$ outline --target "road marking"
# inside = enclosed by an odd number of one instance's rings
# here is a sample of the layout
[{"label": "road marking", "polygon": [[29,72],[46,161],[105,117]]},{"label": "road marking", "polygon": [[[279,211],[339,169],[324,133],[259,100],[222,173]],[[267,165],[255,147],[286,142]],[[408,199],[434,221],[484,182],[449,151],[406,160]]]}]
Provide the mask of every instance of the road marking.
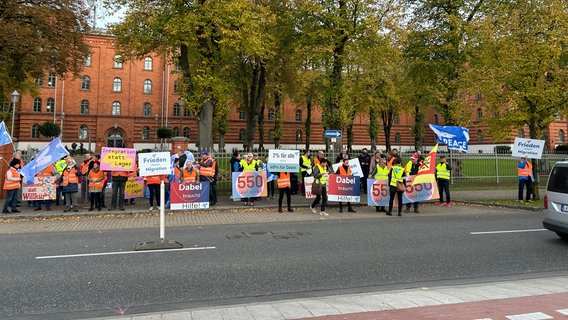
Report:
[{"label": "road marking", "polygon": [[111,252],[97,253],[77,254],[67,255],[45,256],[39,256],[35,258],[36,260],[43,259],[49,259],[70,258],[83,257],[100,256],[113,255],[134,254],[147,253],[170,252],[188,251],[201,250],[205,250],[216,249],[216,247],[195,247],[191,248],[169,249],[151,250],[131,251]]},{"label": "road marking", "polygon": [[516,315],[506,316],[507,319],[514,320],[536,320],[553,319],[553,317],[541,312],[534,312],[536,313],[532,313],[522,314]]},{"label": "road marking", "polygon": [[562,309],[558,310],[554,310],[557,312],[564,315],[568,315],[568,309]]},{"label": "road marking", "polygon": [[470,232],[471,235],[475,235],[492,234],[514,233],[534,232],[545,231],[548,229],[526,229],[524,230],[506,230],[496,231],[476,232]]}]

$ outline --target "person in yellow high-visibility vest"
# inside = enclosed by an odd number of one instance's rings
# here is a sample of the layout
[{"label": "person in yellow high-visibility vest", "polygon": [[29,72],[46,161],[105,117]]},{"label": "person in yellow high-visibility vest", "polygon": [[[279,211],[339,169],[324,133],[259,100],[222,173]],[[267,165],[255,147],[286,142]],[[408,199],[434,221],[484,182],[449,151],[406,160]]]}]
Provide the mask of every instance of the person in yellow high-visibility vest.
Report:
[{"label": "person in yellow high-visibility vest", "polygon": [[397,197],[398,205],[398,216],[402,216],[402,209],[403,205],[402,201],[403,195],[403,191],[397,191],[397,182],[401,182],[404,183],[405,170],[401,165],[400,159],[394,158],[392,163],[392,167],[389,174],[389,189],[390,193],[389,206],[388,212],[385,214],[391,216],[392,214],[392,210],[395,196]]},{"label": "person in yellow high-visibility vest", "polygon": [[446,157],[442,154],[439,158],[439,162],[436,166],[436,179],[438,187],[439,195],[439,206],[444,205],[444,192],[446,196],[446,207],[450,207],[450,194],[449,187],[451,167],[446,161]]},{"label": "person in yellow high-visibility vest", "polygon": [[[372,170],[370,174],[370,178],[371,177],[378,180],[385,180],[388,186],[389,173],[389,169],[387,165],[387,162],[385,158],[380,158],[377,163]],[[384,206],[376,206],[376,212],[387,212]]]},{"label": "person in yellow high-visibility vest", "polygon": [[322,191],[321,195],[316,195],[316,197],[312,203],[310,207],[311,213],[316,213],[315,207],[321,202],[321,208],[320,215],[324,216],[328,216],[328,213],[325,212],[325,208],[327,204],[327,180],[329,173],[328,164],[328,160],[324,158],[319,159],[319,163],[314,166],[313,174],[314,178],[314,184],[322,184]]}]

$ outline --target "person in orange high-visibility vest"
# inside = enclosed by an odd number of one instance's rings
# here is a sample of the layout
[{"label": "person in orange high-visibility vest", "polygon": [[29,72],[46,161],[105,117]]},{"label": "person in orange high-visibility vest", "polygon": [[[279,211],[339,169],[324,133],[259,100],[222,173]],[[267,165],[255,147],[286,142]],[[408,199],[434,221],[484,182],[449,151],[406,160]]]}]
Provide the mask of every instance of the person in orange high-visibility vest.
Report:
[{"label": "person in orange high-visibility vest", "polygon": [[277,175],[277,183],[279,191],[278,212],[283,212],[282,207],[282,201],[285,192],[287,199],[287,212],[293,212],[293,209],[291,207],[291,181],[290,172],[278,172]]},{"label": "person in orange high-visibility vest", "polygon": [[[346,155],[343,159],[342,165],[339,166],[335,173],[336,174],[352,176],[352,172],[349,165],[349,159]],[[356,212],[352,207],[351,202],[348,201],[347,204],[348,208],[348,212]],[[342,213],[343,211],[343,204],[340,200],[339,205],[339,212]]]},{"label": "person in orange high-visibility vest", "polygon": [[157,207],[160,207],[160,184],[162,180],[162,176],[160,175],[150,175],[152,176],[147,176],[145,177],[146,185],[149,190],[149,198],[150,206],[149,211],[152,211],[154,208],[154,198],[156,198],[156,201]]},{"label": "person in orange high-visibility vest", "polygon": [[128,178],[128,172],[124,171],[112,171],[112,192],[111,203],[109,208],[109,212],[110,211],[116,210],[118,204],[119,210],[123,211],[125,210],[124,205],[125,202],[124,193],[126,182]]},{"label": "person in orange high-visibility vest", "polygon": [[96,206],[97,211],[101,211],[102,205],[101,196],[106,176],[102,170],[100,170],[100,163],[95,162],[92,167],[88,174],[89,187],[90,197],[90,206],[89,211],[93,211]]},{"label": "person in orange high-visibility vest", "polygon": [[532,165],[530,161],[527,161],[527,157],[521,157],[518,163],[517,169],[518,171],[518,178],[519,182],[518,187],[518,201],[523,202],[523,192],[526,184],[526,202],[532,202],[531,198],[533,177]]},{"label": "person in orange high-visibility vest", "polygon": [[192,163],[190,161],[186,161],[184,165],[184,167],[180,174],[180,180],[183,182],[189,182],[194,183],[198,181],[198,174],[197,169],[194,168]]},{"label": "person in orange high-visibility vest", "polygon": [[88,184],[88,175],[89,171],[92,167],[94,160],[90,153],[86,153],[85,158],[83,162],[81,162],[79,166],[81,175],[79,177],[79,181],[81,184],[81,202],[84,202],[89,200]]},{"label": "person in orange high-visibility vest", "polygon": [[218,171],[216,161],[210,156],[208,152],[204,151],[201,154],[201,161],[199,161],[199,181],[208,181],[210,184],[210,194],[209,201],[211,206],[215,205],[217,201],[217,196],[216,183]]},{"label": "person in orange high-visibility vest", "polygon": [[62,191],[64,195],[66,207],[63,212],[68,212],[72,210],[74,212],[78,212],[77,203],[77,194],[79,190],[79,180],[80,170],[76,164],[73,158],[70,157],[66,159],[67,166],[64,170],[62,175],[63,179],[62,186]]},{"label": "person in orange high-visibility vest", "polygon": [[[7,194],[2,213],[7,214],[21,212],[17,208],[18,191],[20,187],[21,177],[18,171],[20,168],[20,160],[15,158],[9,162],[10,167],[5,174],[4,181],[3,190],[6,190]],[[8,211],[8,206],[11,206],[12,212]]]}]

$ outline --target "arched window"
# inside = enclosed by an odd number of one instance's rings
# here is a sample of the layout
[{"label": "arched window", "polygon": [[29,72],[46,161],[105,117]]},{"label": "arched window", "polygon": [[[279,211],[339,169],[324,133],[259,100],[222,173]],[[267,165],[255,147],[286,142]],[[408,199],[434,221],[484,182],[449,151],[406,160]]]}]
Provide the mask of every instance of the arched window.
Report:
[{"label": "arched window", "polygon": [[483,141],[483,132],[482,130],[478,130],[477,133],[477,141],[478,143],[482,143]]},{"label": "arched window", "polygon": [[51,113],[53,113],[55,109],[55,100],[52,98],[48,98],[46,102],[46,112]]},{"label": "arched window", "polygon": [[147,102],[145,104],[144,102],[143,109],[143,116],[151,116],[151,104]]},{"label": "arched window", "polygon": [[272,108],[271,107],[268,111],[267,116],[267,120],[272,121],[274,120],[275,116],[275,110]]},{"label": "arched window", "polygon": [[296,136],[295,138],[296,142],[302,142],[302,132],[301,130],[297,130],[296,132]]},{"label": "arched window", "polygon": [[434,124],[437,125],[439,124],[439,116],[436,114],[434,114]]},{"label": "arched window", "polygon": [[143,92],[146,94],[152,93],[152,81],[148,79],[147,79],[144,81]]},{"label": "arched window", "polygon": [[88,127],[85,125],[81,125],[79,129],[79,134],[78,136],[79,140],[87,140],[88,136]]},{"label": "arched window", "polygon": [[400,144],[401,142],[401,138],[400,133],[395,133],[394,138],[395,138],[395,142],[396,144]]},{"label": "arched window", "polygon": [[80,106],[80,113],[83,114],[89,114],[89,104],[88,100],[82,100]]},{"label": "arched window", "polygon": [[240,129],[239,132],[239,141],[241,142],[245,141],[245,131],[244,129]]},{"label": "arched window", "polygon": [[297,109],[295,112],[295,121],[297,122],[301,122],[302,120],[302,114],[301,110]]},{"label": "arched window", "polygon": [[184,127],[183,132],[183,137],[188,138],[190,138],[190,128],[188,127]]},{"label": "arched window", "polygon": [[142,140],[149,140],[150,136],[150,128],[148,126],[144,126],[142,132]]},{"label": "arched window", "polygon": [[121,113],[121,106],[120,102],[116,101],[112,103],[112,115],[119,116]]},{"label": "arched window", "polygon": [[181,108],[180,110],[180,105],[177,103],[175,103],[173,107],[173,116],[175,117],[179,117],[181,113],[180,112]]},{"label": "arched window", "polygon": [[246,116],[246,112],[244,108],[239,108],[238,111],[238,119],[241,120],[245,120]]},{"label": "arched window", "polygon": [[42,102],[41,98],[35,98],[33,104],[33,111],[36,112],[41,112],[42,106]]},{"label": "arched window", "polygon": [[90,53],[86,55],[84,60],[83,61],[83,66],[91,66],[92,62],[92,57]]},{"label": "arched window", "polygon": [[83,76],[83,77],[81,81],[81,90],[90,90],[90,77],[88,76]]},{"label": "arched window", "polygon": [[56,75],[53,73],[49,73],[48,78],[48,80],[47,87],[54,88],[56,84]]},{"label": "arched window", "polygon": [[123,60],[121,56],[121,55],[116,54],[113,59],[114,63],[114,68],[121,69],[123,68]]},{"label": "arched window", "polygon": [[179,133],[180,131],[178,127],[174,127],[172,130],[172,135],[175,137],[179,136]]},{"label": "arched window", "polygon": [[560,143],[564,143],[565,141],[565,135],[564,130],[559,130],[558,133],[558,142]]},{"label": "arched window", "polygon": [[35,82],[37,86],[42,86],[43,84],[43,79],[40,77],[39,77],[35,79]]},{"label": "arched window", "polygon": [[32,127],[31,133],[31,137],[35,139],[38,139],[40,137],[39,130],[39,126],[38,124],[34,124]]},{"label": "arched window", "polygon": [[152,70],[153,68],[153,61],[151,57],[146,57],[144,60],[144,70]]},{"label": "arched window", "polygon": [[119,78],[115,78],[113,82],[113,92],[121,92],[122,90],[122,80]]},{"label": "arched window", "polygon": [[476,92],[476,101],[481,101],[483,98],[482,93],[478,92],[477,94]]},{"label": "arched window", "polygon": [[482,121],[483,116],[483,112],[481,108],[478,108],[477,111],[477,121]]}]

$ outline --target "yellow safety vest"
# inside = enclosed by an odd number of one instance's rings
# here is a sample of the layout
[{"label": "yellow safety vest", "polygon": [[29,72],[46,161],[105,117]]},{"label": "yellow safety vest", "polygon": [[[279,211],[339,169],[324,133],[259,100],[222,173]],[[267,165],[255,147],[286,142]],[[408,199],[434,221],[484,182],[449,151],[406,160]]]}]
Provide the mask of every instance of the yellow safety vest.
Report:
[{"label": "yellow safety vest", "polygon": [[380,165],[377,165],[376,168],[376,172],[374,176],[375,179],[384,180],[388,180],[388,178],[389,168],[386,166],[383,168],[380,167]]},{"label": "yellow safety vest", "polygon": [[402,178],[404,173],[404,169],[400,166],[398,165],[396,165],[392,167],[392,178],[391,176],[390,186],[396,187],[396,182],[398,181],[402,182],[403,180]]},{"label": "yellow safety vest", "polygon": [[450,172],[447,168],[446,163],[440,163],[436,165],[436,175],[438,179],[449,180],[450,178]]},{"label": "yellow safety vest", "polygon": [[300,167],[300,171],[302,172],[307,171],[307,169],[311,167],[311,160],[307,157],[303,155],[301,157],[302,161],[302,165],[306,167],[307,168]]},{"label": "yellow safety vest", "polygon": [[[324,175],[318,179],[315,180],[315,183],[319,183],[323,185],[326,185],[327,183],[327,177]],[[320,174],[327,173],[327,170],[323,168],[320,164],[315,165],[318,167]]]}]

